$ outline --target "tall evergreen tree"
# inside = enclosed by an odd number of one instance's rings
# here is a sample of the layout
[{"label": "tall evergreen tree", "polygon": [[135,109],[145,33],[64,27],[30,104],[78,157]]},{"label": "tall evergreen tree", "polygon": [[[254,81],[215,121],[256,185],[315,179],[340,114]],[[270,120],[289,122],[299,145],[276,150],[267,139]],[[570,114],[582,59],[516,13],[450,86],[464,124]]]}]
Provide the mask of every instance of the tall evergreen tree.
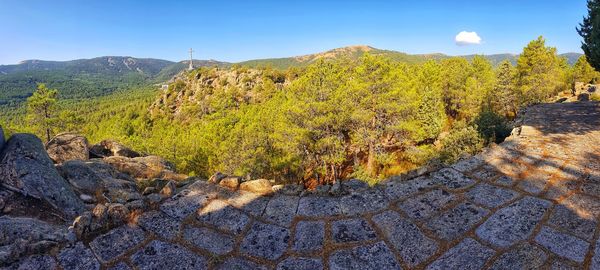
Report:
[{"label": "tall evergreen tree", "polygon": [[586,56],[585,55],[580,57],[574,65],[572,69],[572,76],[574,81],[578,82],[589,83],[598,78],[598,73],[594,69],[589,63]]},{"label": "tall evergreen tree", "polygon": [[414,113],[418,111],[419,100],[416,90],[411,86],[407,66],[402,64],[397,65],[382,57],[366,54],[359,59],[359,65],[355,68],[350,80],[347,92],[352,95],[352,119],[354,126],[352,140],[357,147],[363,150],[367,157],[366,166],[366,173],[371,177],[377,177],[386,153],[406,147],[407,143],[412,141],[419,126]]},{"label": "tall evergreen tree", "polygon": [[53,125],[55,124],[56,116],[56,106],[58,91],[55,89],[48,89],[45,84],[41,83],[37,85],[37,89],[27,100],[27,108],[28,114],[27,116],[31,124],[37,128],[40,134],[44,134],[47,141],[49,141],[51,137]]},{"label": "tall evergreen tree", "polygon": [[566,59],[558,57],[555,47],[545,47],[545,40],[541,35],[538,39],[531,41],[524,49],[517,60],[516,75],[516,83],[519,93],[520,106],[534,103],[541,102],[554,95],[565,88],[565,77],[564,68],[566,68]]},{"label": "tall evergreen tree", "polygon": [[490,93],[489,98],[490,106],[493,111],[501,115],[509,117],[513,117],[516,115],[518,107],[517,102],[517,97],[514,85],[514,77],[515,69],[511,63],[507,60],[504,60],[499,66],[496,72],[496,83],[493,89]]},{"label": "tall evergreen tree", "polygon": [[441,132],[447,115],[445,114],[440,75],[440,66],[434,61],[429,61],[417,68],[416,75],[416,89],[420,95],[421,101],[418,112],[416,116],[420,123],[422,133],[417,140],[435,140]]},{"label": "tall evergreen tree", "polygon": [[587,4],[588,12],[588,16],[584,17],[583,21],[577,29],[579,35],[583,38],[582,47],[581,47],[587,57],[589,62],[595,69],[600,70],[600,0],[588,0]]}]

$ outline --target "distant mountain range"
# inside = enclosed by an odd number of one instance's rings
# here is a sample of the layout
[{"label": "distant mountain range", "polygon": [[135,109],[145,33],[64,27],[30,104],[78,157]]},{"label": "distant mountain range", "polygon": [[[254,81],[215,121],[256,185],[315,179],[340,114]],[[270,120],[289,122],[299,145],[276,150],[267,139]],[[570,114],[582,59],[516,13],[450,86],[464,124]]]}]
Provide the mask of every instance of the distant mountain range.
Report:
[{"label": "distant mountain range", "polygon": [[[390,58],[396,61],[410,63],[421,63],[430,60],[439,60],[454,57],[456,57],[439,53],[427,54],[408,54],[401,52],[389,50],[382,50],[368,46],[360,45],[339,48],[319,53],[293,57],[250,60],[238,63],[239,64],[253,67],[266,66],[271,66],[275,68],[283,69],[296,66],[296,67],[308,65],[318,59],[323,58],[331,58],[344,57],[357,58],[367,52],[376,55],[382,55]],[[497,65],[503,61],[508,60],[516,65],[518,54],[507,54],[500,54],[484,55],[493,65]],[[582,54],[578,53],[566,53],[559,56],[566,57],[569,64],[573,65]],[[471,60],[475,55],[465,55],[457,57],[463,57]]]},{"label": "distant mountain range", "polygon": [[[94,58],[64,61],[27,60],[15,65],[0,65],[0,105],[8,103],[20,102],[30,95],[38,82],[47,83],[50,87],[59,89],[62,98],[88,98],[108,94],[117,90],[166,81],[188,67],[189,61],[174,62],[160,59],[124,57],[120,56],[106,56]],[[409,54],[388,50],[383,50],[367,46],[349,46],[313,54],[283,58],[258,59],[240,62],[235,64],[250,67],[264,67],[268,66],[278,69],[285,69],[291,67],[304,67],[321,58],[329,59],[343,57],[357,58],[367,52],[376,55],[383,55],[395,61],[410,63],[420,63],[430,60],[439,60],[452,57],[441,53],[427,54]],[[517,55],[511,54],[484,55],[494,65],[506,60],[516,63]],[[209,66],[216,66],[227,67],[234,64],[212,60],[194,60],[194,67]],[[561,54],[572,64],[582,55],[578,53]],[[461,56],[471,60],[474,55]]]}]

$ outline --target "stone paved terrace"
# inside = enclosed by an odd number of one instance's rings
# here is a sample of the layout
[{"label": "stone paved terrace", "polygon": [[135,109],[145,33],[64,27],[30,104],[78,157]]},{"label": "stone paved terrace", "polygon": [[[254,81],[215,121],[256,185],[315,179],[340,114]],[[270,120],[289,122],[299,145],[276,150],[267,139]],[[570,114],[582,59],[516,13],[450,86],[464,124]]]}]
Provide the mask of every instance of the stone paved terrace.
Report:
[{"label": "stone paved terrace", "polygon": [[600,230],[598,220],[600,213],[600,105],[596,103],[540,104],[529,109],[519,134],[479,155],[432,173],[410,180],[389,179],[379,186],[368,188],[353,180],[344,184],[352,193],[341,197],[297,196],[281,195],[261,196],[250,193],[231,192],[204,182],[198,182],[161,205],[159,210],[144,213],[132,224],[117,228],[88,242],[79,242],[55,254],[30,257],[20,263],[27,268],[26,262],[59,266],[65,269],[249,269],[575,269],[600,269]]}]

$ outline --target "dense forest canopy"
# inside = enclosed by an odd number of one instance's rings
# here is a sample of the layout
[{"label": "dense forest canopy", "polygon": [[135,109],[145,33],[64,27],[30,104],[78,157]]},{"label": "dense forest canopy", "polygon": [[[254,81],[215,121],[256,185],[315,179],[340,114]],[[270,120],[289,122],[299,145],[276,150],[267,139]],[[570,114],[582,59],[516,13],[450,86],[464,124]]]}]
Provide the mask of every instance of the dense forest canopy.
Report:
[{"label": "dense forest canopy", "polygon": [[[562,91],[568,91],[575,81],[593,81],[598,75],[582,56],[572,67],[540,38],[530,42],[516,60],[516,66],[507,60],[496,64],[482,56],[448,58],[406,63],[381,54],[366,53],[358,57],[341,57],[317,59],[310,65],[285,69],[251,68],[239,65],[228,67],[205,67],[179,74],[166,90],[157,90],[156,86],[135,85],[125,91],[120,89],[109,95],[86,100],[64,99],[57,102],[52,121],[29,121],[36,118],[34,110],[25,110],[23,106],[2,107],[2,123],[9,132],[32,132],[39,135],[69,131],[80,132],[94,142],[104,139],[116,139],[142,152],[160,155],[174,162],[180,172],[207,177],[217,171],[255,178],[273,178],[278,180],[321,184],[353,177],[374,183],[387,176],[404,172],[432,161],[452,162],[466,154],[474,154],[489,142],[501,142],[511,131],[509,123],[523,106],[545,101]],[[65,85],[57,88],[59,92],[75,91]]]}]

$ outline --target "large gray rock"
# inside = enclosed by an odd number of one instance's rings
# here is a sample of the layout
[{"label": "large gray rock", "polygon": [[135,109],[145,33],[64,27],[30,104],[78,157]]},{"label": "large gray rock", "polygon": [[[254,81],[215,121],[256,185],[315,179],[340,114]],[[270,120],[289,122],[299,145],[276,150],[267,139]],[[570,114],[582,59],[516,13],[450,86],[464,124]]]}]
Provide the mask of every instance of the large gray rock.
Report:
[{"label": "large gray rock", "polygon": [[69,160],[89,160],[89,151],[88,142],[86,138],[80,135],[75,134],[71,133],[64,133],[56,136],[46,143],[46,148],[47,152],[51,159],[56,163],[62,163]]},{"label": "large gray rock", "polygon": [[121,172],[127,174],[136,179],[151,179],[156,178],[179,181],[185,180],[189,176],[176,173],[174,167],[171,163],[160,157],[156,156],[150,156],[130,158],[118,156],[112,156],[110,157],[104,158],[104,161],[111,165]]},{"label": "large gray rock", "polygon": [[138,152],[134,151],[119,143],[115,141],[109,140],[104,140],[90,147],[90,154],[95,157],[100,157],[117,156],[133,158],[142,156]]},{"label": "large gray rock", "polygon": [[67,234],[66,230],[60,228],[42,221],[30,218],[14,218],[5,216],[0,218],[0,265],[13,262],[26,255],[45,252],[51,248],[67,241]]},{"label": "large gray rock", "polygon": [[58,173],[44,148],[40,139],[30,134],[15,134],[9,140],[0,154],[0,173],[3,177],[0,180],[0,185],[10,190],[21,193],[28,196],[46,201],[67,216],[73,217],[82,212],[84,207],[83,203],[77,196],[69,184]]},{"label": "large gray rock", "polygon": [[97,192],[102,192],[103,187],[102,183],[102,179],[88,166],[82,161],[78,160],[71,160],[65,162],[61,165],[57,167],[60,173],[78,192],[86,194],[93,194]]},{"label": "large gray rock", "polygon": [[0,128],[0,151],[2,151],[2,149],[5,143],[5,140],[4,133],[1,125]]}]

